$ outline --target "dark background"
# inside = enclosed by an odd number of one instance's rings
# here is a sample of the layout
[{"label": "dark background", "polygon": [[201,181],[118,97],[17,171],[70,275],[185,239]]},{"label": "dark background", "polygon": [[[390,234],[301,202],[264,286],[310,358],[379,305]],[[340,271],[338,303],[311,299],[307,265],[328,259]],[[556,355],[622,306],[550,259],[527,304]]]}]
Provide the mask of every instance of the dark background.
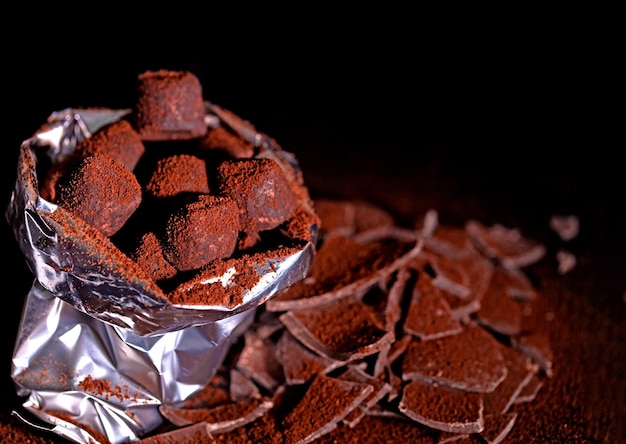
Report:
[{"label": "dark background", "polygon": [[[403,48],[374,44],[281,47],[254,45],[222,52],[212,47],[193,61],[140,61],[111,53],[94,58],[65,53],[44,62],[32,57],[15,58],[7,75],[3,136],[2,208],[6,208],[14,184],[19,144],[34,133],[51,112],[70,107],[104,106],[114,108],[132,107],[137,75],[147,69],[186,69],[196,73],[203,85],[205,99],[233,111],[297,156],[312,195],[369,199],[392,212],[401,224],[409,225],[429,207],[439,210],[441,223],[461,224],[469,218],[521,228],[523,233],[554,247],[559,245],[547,227],[550,214],[576,214],[581,222],[581,236],[567,246],[580,260],[575,270],[563,278],[552,271],[536,272],[559,283],[551,300],[557,308],[559,325],[554,338],[556,372],[553,383],[541,393],[545,400],[532,422],[520,420],[516,428],[531,428],[541,442],[616,442],[624,437],[625,368],[626,266],[623,137],[617,133],[623,101],[616,94],[617,62],[583,41],[565,46],[557,40],[530,47],[514,43],[491,49],[456,45],[432,53],[425,45]],[[2,228],[5,279],[4,338],[1,352],[3,413],[9,413],[14,404],[10,359],[22,301],[33,281],[7,223]]]}]

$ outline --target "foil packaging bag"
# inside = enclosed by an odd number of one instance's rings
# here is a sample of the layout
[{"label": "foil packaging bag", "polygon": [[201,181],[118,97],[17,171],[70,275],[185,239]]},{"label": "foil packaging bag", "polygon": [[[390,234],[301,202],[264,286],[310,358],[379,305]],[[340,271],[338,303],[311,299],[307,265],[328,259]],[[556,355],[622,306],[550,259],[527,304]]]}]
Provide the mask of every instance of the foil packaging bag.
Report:
[{"label": "foil packaging bag", "polygon": [[[253,320],[256,308],[278,292],[305,277],[313,258],[318,226],[310,224],[311,241],[290,256],[271,258],[257,267],[258,282],[244,293],[243,302],[234,307],[182,305],[171,304],[151,283],[136,279],[104,251],[95,251],[76,232],[66,231],[49,216],[59,208],[38,193],[38,156],[47,156],[53,165],[70,155],[78,142],[131,112],[126,109],[66,109],[53,114],[35,135],[22,143],[18,163],[16,184],[5,214],[26,259],[35,276],[31,289],[26,296],[12,359],[12,377],[23,404],[14,413],[33,427],[42,427],[77,443],[123,443],[136,441],[163,423],[158,406],[183,401],[205,387],[220,366],[230,346]],[[301,208],[314,215],[295,156],[278,146],[274,140],[242,124],[233,114],[206,101],[206,125],[226,125],[258,148],[258,157],[272,157],[300,190]]]}]

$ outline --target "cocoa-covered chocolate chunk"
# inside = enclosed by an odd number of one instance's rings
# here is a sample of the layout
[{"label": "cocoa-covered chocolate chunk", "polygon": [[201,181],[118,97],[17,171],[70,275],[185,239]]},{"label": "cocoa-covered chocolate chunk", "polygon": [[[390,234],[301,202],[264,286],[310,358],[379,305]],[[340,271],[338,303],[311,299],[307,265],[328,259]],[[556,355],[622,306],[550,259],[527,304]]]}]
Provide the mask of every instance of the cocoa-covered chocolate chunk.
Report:
[{"label": "cocoa-covered chocolate chunk", "polygon": [[129,170],[133,171],[145,151],[145,147],[138,133],[127,120],[119,120],[108,125],[96,132],[90,137],[83,140],[76,145],[75,153],[81,157],[99,153],[108,155],[125,165]]},{"label": "cocoa-covered chocolate chunk", "polygon": [[154,281],[158,281],[171,278],[175,276],[177,271],[165,258],[163,254],[163,248],[157,236],[154,232],[148,232],[141,236],[137,246],[131,253],[131,258],[147,271],[151,276]]},{"label": "cocoa-covered chocolate chunk", "polygon": [[209,192],[206,164],[204,160],[193,155],[187,154],[179,154],[165,157],[157,161],[153,172],[145,188],[147,193],[152,196],[158,198],[163,198],[172,197],[184,192],[191,193],[199,193],[208,194]]},{"label": "cocoa-covered chocolate chunk", "polygon": [[261,231],[269,230],[277,227],[288,219],[297,206],[297,197],[280,165],[270,158],[254,158],[250,159],[231,160],[222,162],[217,168],[217,177],[219,192],[224,195],[228,196],[236,202],[239,209],[241,227],[246,240],[245,246],[252,246],[257,240]]},{"label": "cocoa-covered chocolate chunk", "polygon": [[58,182],[57,203],[81,218],[107,236],[112,236],[122,227],[139,206],[142,200],[141,187],[133,173],[120,162],[105,154],[93,154],[79,160]]},{"label": "cocoa-covered chocolate chunk", "polygon": [[239,214],[237,206],[233,200],[223,196],[205,195],[200,195],[194,199],[186,202],[169,216],[167,220],[163,242],[164,257],[179,271],[186,271],[200,268],[215,259],[229,257],[235,251],[239,229]]},{"label": "cocoa-covered chocolate chunk", "polygon": [[244,138],[225,127],[221,126],[217,126],[213,128],[209,128],[205,136],[199,140],[198,146],[203,149],[212,150],[223,153],[232,158],[249,158],[253,157],[255,150],[255,146]]},{"label": "cocoa-covered chocolate chunk", "polygon": [[147,141],[185,140],[204,136],[208,130],[204,121],[205,111],[202,87],[199,80],[193,73],[186,71],[172,71],[163,69],[156,71],[146,71],[138,76],[138,96],[135,108],[135,124],[142,140]]}]

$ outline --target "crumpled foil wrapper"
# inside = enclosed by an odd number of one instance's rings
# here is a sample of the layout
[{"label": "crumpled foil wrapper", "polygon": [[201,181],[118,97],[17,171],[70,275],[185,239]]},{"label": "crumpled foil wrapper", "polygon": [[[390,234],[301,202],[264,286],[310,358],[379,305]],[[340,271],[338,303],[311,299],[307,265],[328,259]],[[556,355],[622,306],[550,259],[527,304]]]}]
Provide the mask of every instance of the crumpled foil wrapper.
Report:
[{"label": "crumpled foil wrapper", "polygon": [[[16,416],[35,427],[41,427],[77,443],[109,442],[114,443],[134,442],[163,423],[157,407],[183,401],[206,386],[221,364],[231,344],[251,323],[257,307],[279,292],[305,276],[313,259],[318,226],[311,225],[311,241],[293,255],[266,261],[266,266],[259,266],[259,283],[244,293],[243,303],[233,308],[172,304],[150,284],[130,278],[115,260],[101,257],[102,253],[88,248],[86,243],[66,232],[48,216],[58,208],[38,195],[37,156],[47,155],[52,163],[60,161],[72,153],[77,143],[103,127],[129,114],[131,110],[93,109],[66,109],[51,114],[48,120],[33,137],[23,142],[18,160],[17,181],[5,214],[35,279],[25,300],[12,360],[12,377],[26,414],[15,411]],[[219,124],[228,126],[259,148],[258,157],[270,157],[277,161],[294,184],[304,188],[301,172],[294,155],[281,149],[273,139],[255,131],[250,125],[216,105],[205,101],[207,112],[205,119],[208,126]],[[314,212],[305,188],[306,202],[300,202],[304,209]]]}]

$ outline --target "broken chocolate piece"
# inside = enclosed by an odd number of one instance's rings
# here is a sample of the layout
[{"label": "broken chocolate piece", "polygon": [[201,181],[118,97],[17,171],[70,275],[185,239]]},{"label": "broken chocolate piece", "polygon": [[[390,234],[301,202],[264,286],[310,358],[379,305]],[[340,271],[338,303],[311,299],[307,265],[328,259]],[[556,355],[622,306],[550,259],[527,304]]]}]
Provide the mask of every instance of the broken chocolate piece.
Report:
[{"label": "broken chocolate piece", "polygon": [[404,381],[417,380],[444,385],[461,390],[486,393],[494,390],[506,377],[508,370],[498,343],[494,338],[481,327],[471,324],[466,327],[462,333],[429,341],[419,341],[415,340],[410,343],[402,364],[402,377]]},{"label": "broken chocolate piece", "polygon": [[471,220],[466,223],[466,229],[471,238],[478,249],[489,258],[497,261],[507,268],[519,268],[527,266],[536,262],[543,258],[546,252],[546,248],[541,244],[528,238],[524,237],[519,229],[506,227],[501,224],[495,224],[488,227],[477,221]]},{"label": "broken chocolate piece", "polygon": [[417,381],[411,381],[404,388],[401,401],[398,406],[398,410],[410,418],[428,427],[452,433],[480,433],[483,429],[483,402],[481,393],[463,391],[444,386]]},{"label": "broken chocolate piece", "polygon": [[[374,389],[371,385],[329,377],[318,374],[311,383],[304,396],[285,417],[282,423],[284,427],[285,443],[290,444],[299,443],[304,444],[312,441],[332,431],[342,419],[362,402]],[[334,402],[329,404],[328,400],[333,398]]]}]

